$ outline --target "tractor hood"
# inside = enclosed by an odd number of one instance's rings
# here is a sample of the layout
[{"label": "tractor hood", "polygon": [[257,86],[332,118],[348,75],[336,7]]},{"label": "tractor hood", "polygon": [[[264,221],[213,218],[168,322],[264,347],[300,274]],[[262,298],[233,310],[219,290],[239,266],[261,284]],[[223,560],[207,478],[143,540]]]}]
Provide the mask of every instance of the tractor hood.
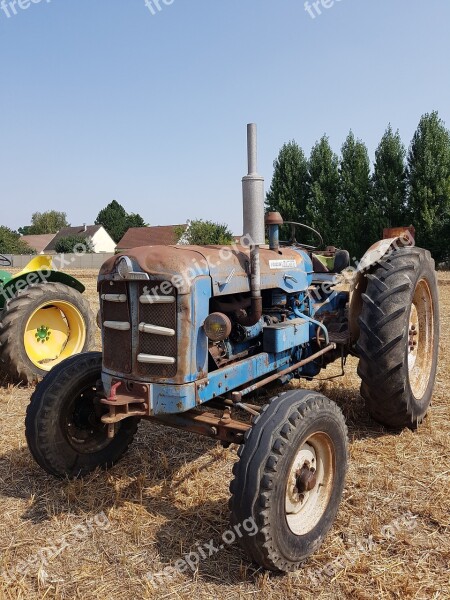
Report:
[{"label": "tractor hood", "polygon": [[[117,273],[116,266],[122,256],[130,257],[136,270],[146,273],[151,280],[169,279],[178,289],[179,293],[189,293],[192,282],[198,277],[207,276],[211,278],[212,292],[213,296],[250,292],[249,248],[237,245],[231,246],[149,246],[135,248],[111,258],[103,264],[99,274],[100,281]],[[282,248],[278,251],[261,248],[260,252],[261,274],[261,289],[279,288],[289,293],[306,290],[311,282],[312,276],[312,264],[309,256],[304,250],[293,248]]]}]

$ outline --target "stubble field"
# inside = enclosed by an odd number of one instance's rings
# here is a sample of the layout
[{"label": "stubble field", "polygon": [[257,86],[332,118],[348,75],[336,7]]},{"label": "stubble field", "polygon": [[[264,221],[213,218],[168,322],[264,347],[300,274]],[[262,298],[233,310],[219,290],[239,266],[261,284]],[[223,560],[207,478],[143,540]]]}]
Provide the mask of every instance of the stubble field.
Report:
[{"label": "stubble field", "polygon": [[[312,599],[351,598],[355,600],[409,598],[428,600],[450,599],[450,276],[439,273],[441,332],[439,368],[432,409],[417,432],[390,433],[368,419],[360,395],[355,359],[348,360],[346,377],[324,382],[312,382],[307,386],[320,390],[338,403],[347,419],[350,439],[350,465],[343,499],[334,527],[319,551],[309,559],[301,571],[284,576],[269,574],[250,564],[236,542],[199,561],[196,569],[168,578],[157,587],[147,579],[212,539],[217,547],[228,528],[228,486],[237,449],[225,449],[212,441],[143,422],[127,456],[109,472],[97,472],[81,481],[57,481],[42,471],[31,459],[24,437],[24,414],[33,389],[17,387],[1,378],[0,396],[0,598],[56,598],[79,599],[165,598],[184,599],[287,598]],[[84,282],[94,312],[97,308],[95,271],[72,272]],[[334,367],[321,375],[338,372]],[[292,385],[305,386],[303,381]]]}]

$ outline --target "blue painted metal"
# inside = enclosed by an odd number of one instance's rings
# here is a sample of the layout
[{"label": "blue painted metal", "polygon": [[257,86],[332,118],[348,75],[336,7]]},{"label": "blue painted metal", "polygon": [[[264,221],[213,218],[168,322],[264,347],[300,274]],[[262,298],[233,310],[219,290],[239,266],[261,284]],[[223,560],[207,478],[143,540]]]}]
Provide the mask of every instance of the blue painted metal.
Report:
[{"label": "blue painted metal", "polygon": [[[261,290],[271,290],[266,299],[276,308],[269,314],[280,319],[280,323],[266,326],[263,319],[252,327],[241,327],[234,331],[235,337],[223,342],[229,359],[260,344],[263,351],[208,373],[208,340],[202,326],[210,311],[210,302],[214,296],[250,293],[250,279],[248,269],[249,252],[245,247],[190,247],[182,250],[173,248],[163,250],[150,248],[146,257],[150,277],[149,286],[166,276],[177,288],[177,320],[176,333],[178,342],[177,373],[174,377],[163,379],[138,377],[135,373],[131,376],[103,370],[102,378],[107,394],[113,378],[146,383],[149,387],[150,414],[159,415],[185,412],[201,404],[282,370],[313,353],[310,340],[316,337],[318,327],[323,330],[328,345],[328,330],[318,318],[321,314],[333,312],[341,308],[348,298],[346,293],[327,292],[320,286],[317,299],[308,291],[315,277],[310,256],[300,248],[284,248],[277,252],[261,248]],[[129,287],[133,337],[132,342],[133,364],[136,359],[138,327],[134,320],[138,314],[138,296],[133,286],[138,285],[130,281]],[[320,370],[320,364],[311,363],[301,368],[302,375],[313,376]],[[334,284],[335,275],[321,280],[319,284]],[[180,281],[179,285],[174,281],[178,266]],[[295,374],[289,374],[285,379],[290,379]],[[237,342],[239,333],[244,334]]]},{"label": "blue painted metal", "polygon": [[248,340],[253,339],[257,337],[262,333],[264,325],[264,320],[262,317],[255,325],[251,326],[240,326],[239,332],[242,334],[241,338]]},{"label": "blue painted metal", "polygon": [[329,337],[327,328],[321,322],[316,320],[301,312],[296,308],[295,303],[292,303],[291,307],[293,311],[297,318],[302,319],[305,323],[309,323],[317,328],[321,328],[324,332],[326,345],[330,344],[329,343]]},{"label": "blue painted metal", "polygon": [[198,405],[239,387],[249,382],[286,367],[290,362],[291,352],[283,352],[277,355],[266,353],[261,353],[248,359],[243,360],[213,372],[205,379],[196,384],[192,383],[183,385],[155,384],[150,384],[150,415],[173,414],[190,410]]},{"label": "blue painted metal", "polygon": [[269,235],[269,245],[271,249],[274,248],[278,248],[279,246],[279,225],[275,224],[276,225],[271,225],[268,227]]},{"label": "blue painted metal", "polygon": [[282,352],[277,355],[263,352],[252,357],[227,366],[212,372],[208,376],[207,380],[198,383],[198,400],[202,403],[212,399],[256,379],[280,369],[289,364],[291,360],[291,351]]},{"label": "blue painted metal", "polygon": [[293,319],[278,324],[265,327],[263,337],[263,351],[277,354],[309,342],[310,336],[309,329],[309,325],[307,321],[303,319]]}]

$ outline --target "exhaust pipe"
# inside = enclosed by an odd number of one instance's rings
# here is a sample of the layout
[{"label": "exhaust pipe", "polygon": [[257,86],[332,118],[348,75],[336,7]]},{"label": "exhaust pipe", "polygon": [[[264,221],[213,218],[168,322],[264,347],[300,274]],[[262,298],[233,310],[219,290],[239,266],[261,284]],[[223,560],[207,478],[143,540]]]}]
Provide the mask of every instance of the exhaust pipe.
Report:
[{"label": "exhaust pipe", "polygon": [[244,326],[253,326],[261,319],[262,313],[261,279],[260,264],[260,245],[265,244],[264,203],[264,178],[257,173],[257,135],[256,124],[247,124],[247,133],[248,174],[242,179],[243,191],[243,215],[244,235],[248,235],[251,241],[250,250],[250,275],[251,303],[250,310],[246,315],[237,315],[237,321]]}]

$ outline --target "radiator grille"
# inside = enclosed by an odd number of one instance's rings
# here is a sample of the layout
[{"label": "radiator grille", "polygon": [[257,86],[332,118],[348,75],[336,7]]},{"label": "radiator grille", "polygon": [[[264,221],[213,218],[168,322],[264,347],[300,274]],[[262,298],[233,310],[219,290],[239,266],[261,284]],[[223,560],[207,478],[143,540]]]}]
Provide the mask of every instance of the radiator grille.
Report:
[{"label": "radiator grille", "polygon": [[[119,331],[107,328],[103,328],[104,343],[103,346],[103,363],[106,368],[119,372],[130,373],[132,366],[132,354],[131,331]],[[105,281],[101,287],[101,294],[123,294],[127,295],[127,302],[113,302],[105,300],[101,300],[102,314],[102,321],[123,321],[130,322],[130,311],[126,283]]]},{"label": "radiator grille", "polygon": [[[177,310],[176,301],[171,303],[158,304],[158,303],[145,304],[139,303],[139,323],[145,323],[162,327],[176,330],[177,318]],[[177,336],[165,336],[149,333],[139,332],[138,353],[140,353],[177,358]],[[139,375],[154,378],[166,378],[175,376],[177,371],[177,363],[169,365],[141,363],[137,363],[137,368]],[[145,284],[139,284],[139,294],[145,294]],[[176,289],[171,289],[167,295],[176,297]],[[153,284],[157,289],[159,283]]]}]

